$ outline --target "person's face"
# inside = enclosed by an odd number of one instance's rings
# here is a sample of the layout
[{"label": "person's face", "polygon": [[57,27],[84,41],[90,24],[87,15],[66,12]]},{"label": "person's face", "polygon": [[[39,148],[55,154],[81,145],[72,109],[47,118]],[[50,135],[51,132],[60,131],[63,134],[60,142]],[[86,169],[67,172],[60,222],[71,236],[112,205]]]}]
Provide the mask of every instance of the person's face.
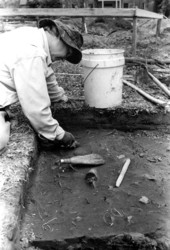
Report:
[{"label": "person's face", "polygon": [[52,62],[57,61],[55,60],[65,59],[67,55],[67,47],[60,39],[55,36],[52,40],[49,48]]},{"label": "person's face", "polygon": [[54,62],[58,60],[62,60],[67,58],[67,57],[71,52],[71,48],[64,43],[60,38],[55,35],[55,32],[49,32],[47,33],[49,48],[50,54],[52,62]]}]

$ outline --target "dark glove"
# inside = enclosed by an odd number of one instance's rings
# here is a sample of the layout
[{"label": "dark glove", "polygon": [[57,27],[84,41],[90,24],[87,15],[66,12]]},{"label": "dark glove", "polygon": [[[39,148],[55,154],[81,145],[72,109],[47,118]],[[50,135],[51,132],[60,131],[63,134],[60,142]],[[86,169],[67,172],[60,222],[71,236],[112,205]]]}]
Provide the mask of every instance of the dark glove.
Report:
[{"label": "dark glove", "polygon": [[74,148],[78,147],[79,145],[79,143],[77,142],[72,134],[68,132],[65,132],[65,133],[64,137],[60,140],[55,139],[54,141],[49,140],[41,135],[38,135],[38,141],[39,141],[41,146],[46,149],[53,149],[57,147]]},{"label": "dark glove", "polygon": [[60,145],[66,147],[67,148],[71,147],[74,143],[75,142],[75,138],[71,133],[67,132],[65,132],[64,136],[60,141],[59,139],[59,143],[62,144]]}]

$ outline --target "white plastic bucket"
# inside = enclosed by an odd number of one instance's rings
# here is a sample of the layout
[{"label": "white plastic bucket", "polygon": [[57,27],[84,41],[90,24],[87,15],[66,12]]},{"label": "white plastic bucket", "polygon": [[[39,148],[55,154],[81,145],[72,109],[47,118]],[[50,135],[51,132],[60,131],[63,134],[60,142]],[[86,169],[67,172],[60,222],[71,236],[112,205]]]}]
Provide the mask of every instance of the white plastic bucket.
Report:
[{"label": "white plastic bucket", "polygon": [[122,87],[123,67],[125,62],[124,55],[124,50],[120,49],[91,49],[82,51],[83,56],[82,59],[84,86],[85,101],[90,107],[101,108],[109,108],[117,106],[122,103]]}]

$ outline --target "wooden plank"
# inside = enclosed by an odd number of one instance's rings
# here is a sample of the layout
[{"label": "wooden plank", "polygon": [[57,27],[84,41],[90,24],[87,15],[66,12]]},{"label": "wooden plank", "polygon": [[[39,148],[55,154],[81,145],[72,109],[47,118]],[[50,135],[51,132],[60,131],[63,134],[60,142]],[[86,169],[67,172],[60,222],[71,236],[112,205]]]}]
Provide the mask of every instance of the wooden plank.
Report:
[{"label": "wooden plank", "polygon": [[77,9],[71,8],[55,8],[51,9],[47,8],[35,8],[31,9],[25,8],[20,8],[16,9],[0,9],[0,16],[6,17],[9,16],[34,16],[53,16],[51,17],[58,16],[62,16],[79,17],[86,16],[84,17],[106,16],[115,17],[119,16],[128,17],[133,17],[134,13],[134,9],[119,9],[119,10],[112,8],[81,8]]},{"label": "wooden plank", "polygon": [[160,14],[153,12],[145,10],[143,10],[136,8],[136,15],[138,18],[142,18],[157,19],[163,19],[163,14]]},{"label": "wooden plank", "polygon": [[95,17],[99,16],[112,17],[117,17],[132,18],[133,16],[149,18],[154,18],[161,19],[164,17],[160,14],[158,14],[151,12],[143,10],[135,9],[125,9],[121,8],[117,9],[113,8],[81,8],[77,9],[71,8],[23,8],[13,8],[15,9],[9,8],[0,8],[0,17],[10,17],[14,16],[27,17],[55,17],[59,16],[59,17],[63,16],[78,17]]}]

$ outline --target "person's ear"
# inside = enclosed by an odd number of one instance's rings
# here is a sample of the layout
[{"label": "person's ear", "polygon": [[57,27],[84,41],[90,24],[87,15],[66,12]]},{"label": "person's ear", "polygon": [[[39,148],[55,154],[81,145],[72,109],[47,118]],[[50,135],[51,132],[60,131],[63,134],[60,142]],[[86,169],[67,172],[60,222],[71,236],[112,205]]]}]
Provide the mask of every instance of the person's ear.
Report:
[{"label": "person's ear", "polygon": [[46,31],[50,34],[58,37],[59,35],[58,29],[54,26],[45,26],[44,29]]},{"label": "person's ear", "polygon": [[50,27],[49,26],[45,26],[44,28],[43,26],[44,31],[48,31],[49,32],[50,31]]},{"label": "person's ear", "polygon": [[60,33],[59,35],[59,31],[57,27],[55,26],[53,26],[52,29],[56,36],[59,37]]}]

